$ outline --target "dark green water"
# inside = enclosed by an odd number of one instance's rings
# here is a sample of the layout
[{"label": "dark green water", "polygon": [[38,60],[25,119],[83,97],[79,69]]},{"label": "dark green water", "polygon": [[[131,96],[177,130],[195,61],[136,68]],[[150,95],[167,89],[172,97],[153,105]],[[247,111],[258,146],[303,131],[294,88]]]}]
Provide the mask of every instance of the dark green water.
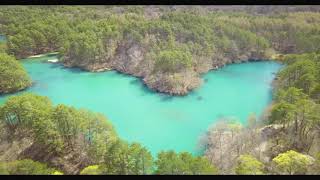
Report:
[{"label": "dark green water", "polygon": [[[139,79],[118,73],[114,71],[99,73],[93,73],[81,71],[77,69],[67,69],[55,64],[42,63],[37,60],[31,60],[29,61],[23,61],[23,64],[32,77],[36,84],[24,92],[32,92],[49,97],[55,104],[62,103],[78,107],[86,108],[96,112],[100,112],[106,115],[114,125],[120,137],[130,142],[135,141],[139,142],[148,147],[154,155],[161,150],[189,151],[195,154],[199,151],[198,143],[199,139],[211,124],[212,124],[218,119],[224,117],[229,117],[238,119],[244,124],[248,116],[252,113],[261,114],[264,109],[271,101],[271,83],[275,74],[282,66],[274,62],[255,62],[229,65],[219,70],[209,72],[202,77],[207,80],[201,87],[184,97],[173,97],[153,92],[146,88]],[[7,97],[1,96],[0,103],[3,103]]]}]

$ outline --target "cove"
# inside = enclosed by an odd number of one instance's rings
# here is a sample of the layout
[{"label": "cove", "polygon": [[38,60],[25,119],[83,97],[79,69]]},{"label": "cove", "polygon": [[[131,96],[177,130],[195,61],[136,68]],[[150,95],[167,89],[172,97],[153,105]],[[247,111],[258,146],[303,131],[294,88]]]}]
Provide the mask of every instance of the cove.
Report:
[{"label": "cove", "polygon": [[47,96],[56,104],[61,103],[102,113],[110,120],[121,138],[130,142],[138,142],[145,146],[155,155],[162,150],[174,150],[178,152],[187,151],[197,155],[201,150],[198,145],[199,140],[211,124],[215,122],[220,118],[230,117],[239,119],[244,124],[248,116],[254,112],[258,117],[272,100],[272,88],[271,83],[276,73],[282,67],[278,63],[271,61],[252,62],[239,64],[232,64],[218,70],[209,72],[203,75],[204,82],[201,87],[182,97],[170,96],[154,92],[145,87],[140,79],[112,71],[97,73],[92,73],[83,71],[76,69],[65,68],[58,64],[50,64],[41,61],[41,58],[21,61],[36,84],[25,91],[0,97],[0,104],[4,103],[5,99],[12,95],[15,95],[26,92],[32,92],[40,95]]}]

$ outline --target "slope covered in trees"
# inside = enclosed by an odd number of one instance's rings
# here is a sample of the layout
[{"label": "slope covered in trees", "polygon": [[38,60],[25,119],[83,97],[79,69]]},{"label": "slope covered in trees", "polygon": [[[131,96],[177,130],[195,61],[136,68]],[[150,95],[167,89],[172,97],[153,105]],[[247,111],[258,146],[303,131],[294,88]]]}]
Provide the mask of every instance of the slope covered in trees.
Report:
[{"label": "slope covered in trees", "polygon": [[17,91],[22,90],[30,86],[31,84],[31,80],[29,76],[23,67],[14,57],[9,55],[5,53],[0,53],[0,94],[16,92]]},{"label": "slope covered in trees", "polygon": [[[102,155],[106,153],[109,144],[116,140],[117,136],[112,126],[103,115],[90,112],[82,109],[78,110],[74,108],[63,105],[53,106],[51,102],[48,98],[31,94],[25,94],[23,95],[10,97],[0,109],[0,116],[2,127],[2,145],[18,142],[22,143],[17,147],[11,146],[13,155],[8,157],[5,153],[1,153],[4,157],[15,158],[30,158],[34,160],[40,160],[50,162],[54,165],[63,170],[70,173],[76,170],[87,163],[96,162],[100,160]],[[68,164],[73,164],[75,167],[69,167]],[[4,145],[2,151],[7,151]],[[15,148],[25,150],[21,152]],[[81,162],[80,164],[75,162]]]},{"label": "slope covered in trees", "polygon": [[62,173],[52,168],[48,168],[47,165],[29,159],[26,159],[22,160],[18,160],[7,163],[0,163],[0,174],[3,175],[61,175]]},{"label": "slope covered in trees", "polygon": [[53,106],[50,100],[46,97],[30,94],[22,94],[22,95],[10,97],[0,109],[0,174],[111,174],[121,174],[125,175],[132,174],[208,174],[217,173],[217,169],[206,159],[202,157],[194,157],[189,153],[161,152],[158,156],[157,161],[154,160],[150,152],[144,147],[138,143],[128,143],[120,139],[117,135],[109,121],[101,114],[93,113],[84,109],[78,109],[60,104]]},{"label": "slope covered in trees", "polygon": [[49,7],[1,7],[0,12],[0,31],[8,37],[8,52],[19,58],[47,52],[58,51],[62,54],[62,62],[69,67],[78,67],[92,71],[101,71],[107,69],[114,69],[126,73],[141,77],[148,87],[166,93],[183,95],[201,84],[200,74],[229,63],[253,60],[267,59],[276,53],[297,53],[318,51],[320,47],[319,24],[319,12],[299,12],[279,13],[261,16],[256,16],[243,12],[217,12],[204,7],[174,8],[163,6],[135,6],[129,7],[101,6],[86,7],[76,6],[51,6]]}]

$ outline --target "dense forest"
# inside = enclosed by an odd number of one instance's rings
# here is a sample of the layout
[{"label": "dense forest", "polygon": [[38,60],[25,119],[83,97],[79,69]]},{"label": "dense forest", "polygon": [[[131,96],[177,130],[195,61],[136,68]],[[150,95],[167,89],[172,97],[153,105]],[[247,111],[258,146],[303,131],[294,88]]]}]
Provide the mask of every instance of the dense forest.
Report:
[{"label": "dense forest", "polygon": [[146,147],[138,143],[129,143],[119,138],[109,120],[101,114],[60,104],[55,106],[49,98],[29,93],[11,97],[0,107],[0,174],[185,174],[320,174],[320,15],[315,7],[307,9],[283,10],[272,13],[266,10],[245,8],[238,11],[218,11],[213,7],[195,7],[191,8],[158,6],[147,7],[139,6],[33,6],[29,7],[17,6],[0,7],[0,33],[7,37],[6,43],[0,42],[0,94],[18,91],[31,86],[31,81],[26,72],[16,59],[21,59],[33,55],[51,52],[60,52],[60,62],[67,67],[78,67],[91,71],[102,71],[111,69],[141,77],[147,86],[158,91],[178,95],[184,95],[201,84],[200,74],[230,63],[239,63],[244,61],[274,59],[286,66],[278,73],[274,82],[274,100],[260,119],[254,115],[249,116],[247,126],[242,126],[239,122],[223,119],[209,129],[203,143],[205,150],[204,156],[194,156],[187,152],[162,151],[154,158]]},{"label": "dense forest", "polygon": [[144,7],[140,6],[53,6],[33,7],[0,7],[0,32],[8,37],[7,52],[19,59],[38,54],[57,51],[61,53],[61,62],[68,67],[78,67],[92,71],[102,71],[111,69],[141,77],[146,85],[152,89],[162,92],[178,95],[183,95],[202,84],[200,74],[227,64],[251,60],[269,59],[279,53],[303,53],[319,51],[319,43],[320,39],[319,32],[319,12],[302,12],[276,13],[260,16],[254,15],[240,11],[228,12],[215,11],[208,8],[197,7],[191,8],[174,8],[163,6]]}]

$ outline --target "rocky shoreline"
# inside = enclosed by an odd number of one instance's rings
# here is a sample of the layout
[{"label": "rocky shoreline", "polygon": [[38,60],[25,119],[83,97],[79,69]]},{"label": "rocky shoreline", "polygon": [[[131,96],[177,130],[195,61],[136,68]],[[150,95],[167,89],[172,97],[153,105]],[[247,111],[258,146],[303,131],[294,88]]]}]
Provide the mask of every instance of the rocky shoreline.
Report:
[{"label": "rocky shoreline", "polygon": [[[76,67],[86,71],[95,72],[102,72],[106,71],[113,70],[136,77],[141,79],[144,84],[150,89],[157,92],[168,94],[174,96],[184,96],[196,88],[202,86],[203,80],[200,76],[201,74],[206,73],[212,70],[217,70],[229,64],[250,62],[255,61],[261,61],[268,60],[264,57],[258,58],[253,58],[233,60],[230,59],[226,60],[218,60],[214,61],[209,65],[198,70],[192,71],[185,71],[171,74],[159,73],[151,73],[152,71],[147,65],[143,63],[144,59],[142,54],[140,51],[138,56],[134,56],[126,55],[128,57],[116,57],[116,59],[101,63],[92,65],[93,64],[78,64],[74,61],[64,61],[63,64],[66,67]],[[153,64],[149,64],[149,66],[153,66]]]}]

